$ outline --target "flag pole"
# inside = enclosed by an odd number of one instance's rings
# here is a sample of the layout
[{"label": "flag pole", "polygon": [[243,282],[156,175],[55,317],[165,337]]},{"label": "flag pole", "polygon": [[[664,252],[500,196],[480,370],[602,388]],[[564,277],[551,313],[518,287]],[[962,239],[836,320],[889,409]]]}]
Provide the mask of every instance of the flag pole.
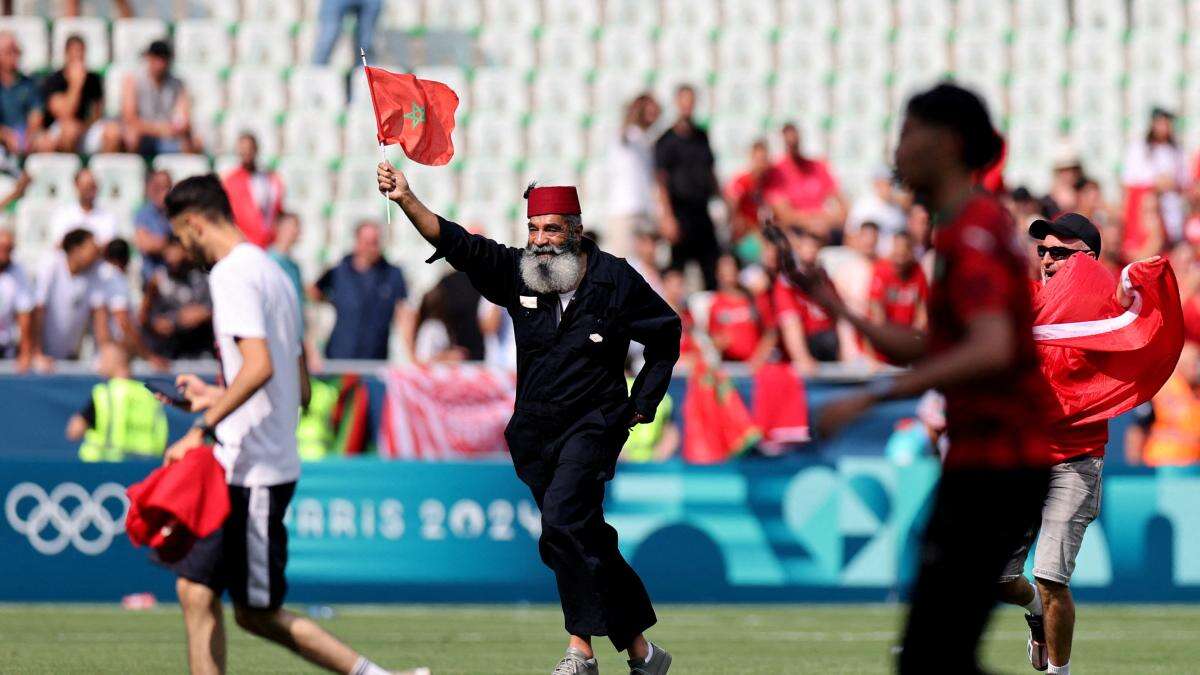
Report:
[{"label": "flag pole", "polygon": [[[371,100],[377,123],[377,131],[379,122],[378,111],[369,75],[367,71],[367,64],[364,47],[360,46],[360,55],[364,70],[364,76],[367,80],[368,92]],[[390,200],[385,193],[380,195],[384,197],[386,217],[390,235],[391,218],[390,215]],[[379,146],[381,161],[388,162],[384,143],[381,141]]]}]

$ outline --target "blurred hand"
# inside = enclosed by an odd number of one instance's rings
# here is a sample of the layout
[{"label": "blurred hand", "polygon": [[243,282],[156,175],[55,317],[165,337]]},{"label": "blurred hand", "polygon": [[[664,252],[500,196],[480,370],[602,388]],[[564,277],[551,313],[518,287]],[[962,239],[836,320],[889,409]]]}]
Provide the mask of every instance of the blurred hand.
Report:
[{"label": "blurred hand", "polygon": [[816,423],[816,430],[819,437],[828,438],[836,435],[839,431],[862,415],[874,405],[874,398],[866,392],[858,392],[826,404],[818,413]]},{"label": "blurred hand", "polygon": [[174,331],[175,327],[174,321],[164,316],[160,316],[153,319],[150,323],[151,328],[155,334],[164,337],[170,337]]},{"label": "blurred hand", "polygon": [[223,390],[219,387],[209,385],[194,374],[184,374],[176,377],[176,386],[185,399],[189,401],[191,405],[190,412],[200,412],[210,407],[219,397]]},{"label": "blurred hand", "polygon": [[674,244],[678,243],[681,237],[679,224],[673,213],[667,212],[660,221],[660,230],[662,235],[669,243]]},{"label": "blurred hand", "polygon": [[632,416],[628,423],[628,427],[631,428],[639,424],[645,423],[649,420],[645,416],[640,413],[635,411]]},{"label": "blurred hand", "polygon": [[158,372],[163,373],[170,371],[171,361],[156,354],[152,354],[147,357],[147,360],[152,369]]},{"label": "blurred hand", "polygon": [[184,436],[169,447],[164,454],[164,465],[169,465],[183,459],[187,452],[194,448],[201,446],[206,442],[200,429],[193,427]]},{"label": "blurred hand", "polygon": [[193,328],[202,324],[209,319],[209,310],[203,306],[194,304],[182,307],[178,312],[178,321],[181,326],[188,329]]},{"label": "blurred hand", "polygon": [[78,86],[82,84],[86,78],[87,74],[86,64],[82,61],[72,61],[64,64],[63,70],[65,79],[68,85]]},{"label": "blurred hand", "polygon": [[410,188],[406,178],[401,171],[392,166],[390,162],[384,161],[377,165],[377,179],[379,191],[392,201],[399,201],[402,196],[408,192]]}]

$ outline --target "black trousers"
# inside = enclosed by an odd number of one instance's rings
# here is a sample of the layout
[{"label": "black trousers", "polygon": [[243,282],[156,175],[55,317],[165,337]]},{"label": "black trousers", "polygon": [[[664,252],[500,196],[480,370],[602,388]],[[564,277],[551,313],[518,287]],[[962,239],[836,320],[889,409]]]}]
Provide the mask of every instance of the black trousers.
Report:
[{"label": "black trousers", "polygon": [[642,581],[619,552],[617,531],[604,521],[603,504],[605,483],[612,478],[616,459],[628,434],[621,416],[624,407],[608,414],[597,409],[575,420],[562,421],[563,416],[522,411],[520,403],[505,433],[518,477],[527,485],[541,511],[542,533],[538,544],[542,560],[555,574],[567,632],[579,636],[608,636],[617,650],[627,650],[633,639],[654,624],[657,619]]},{"label": "black trousers", "polygon": [[1039,520],[1049,478],[1049,470],[1022,469],[1018,470],[946,470],[939,483],[930,519],[922,542],[920,568],[913,592],[899,663],[900,674],[952,673],[957,674],[982,673],[977,661],[977,647],[997,599],[998,581],[1012,553],[1019,547],[1026,532]]},{"label": "black trousers", "polygon": [[672,201],[672,208],[680,229],[680,240],[671,246],[671,254],[670,269],[683,271],[689,261],[696,261],[700,268],[706,290],[716,290],[716,263],[720,255],[720,249],[715,232],[715,227],[708,212],[707,203],[685,203]]}]

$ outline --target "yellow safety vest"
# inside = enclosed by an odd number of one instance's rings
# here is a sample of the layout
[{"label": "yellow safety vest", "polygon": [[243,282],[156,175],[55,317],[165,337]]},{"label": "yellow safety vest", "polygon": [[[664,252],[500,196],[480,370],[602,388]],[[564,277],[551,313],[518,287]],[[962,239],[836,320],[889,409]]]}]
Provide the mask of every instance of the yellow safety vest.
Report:
[{"label": "yellow safety vest", "polygon": [[339,387],[314,377],[310,382],[311,394],[309,405],[300,418],[297,428],[298,453],[302,461],[318,461],[325,458],[333,448],[337,439],[331,423],[331,417],[339,395]]},{"label": "yellow safety vest", "polygon": [[[652,422],[636,425],[632,427],[622,452],[626,460],[632,462],[649,462],[654,461],[655,446],[661,438],[666,425],[670,420],[673,404],[670,395],[664,395],[655,413],[655,417]],[[627,384],[631,389],[633,380],[627,378]]]},{"label": "yellow safety vest", "polygon": [[95,385],[92,390],[92,398],[95,411],[95,424],[86,433],[79,451],[80,459],[86,462],[121,461],[128,455],[143,457],[161,456],[165,449],[167,440],[167,422],[163,407],[140,382],[121,378],[114,378],[106,382]]}]

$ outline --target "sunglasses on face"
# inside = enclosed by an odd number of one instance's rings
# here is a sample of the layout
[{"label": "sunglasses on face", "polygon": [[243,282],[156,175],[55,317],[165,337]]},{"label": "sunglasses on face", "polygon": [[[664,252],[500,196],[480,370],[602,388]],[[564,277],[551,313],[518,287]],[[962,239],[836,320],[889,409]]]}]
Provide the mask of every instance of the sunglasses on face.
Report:
[{"label": "sunglasses on face", "polygon": [[1065,260],[1077,253],[1084,253],[1095,256],[1092,251],[1084,249],[1075,249],[1059,246],[1050,246],[1038,245],[1036,248],[1038,258],[1044,258],[1048,253],[1053,261],[1059,261]]}]

